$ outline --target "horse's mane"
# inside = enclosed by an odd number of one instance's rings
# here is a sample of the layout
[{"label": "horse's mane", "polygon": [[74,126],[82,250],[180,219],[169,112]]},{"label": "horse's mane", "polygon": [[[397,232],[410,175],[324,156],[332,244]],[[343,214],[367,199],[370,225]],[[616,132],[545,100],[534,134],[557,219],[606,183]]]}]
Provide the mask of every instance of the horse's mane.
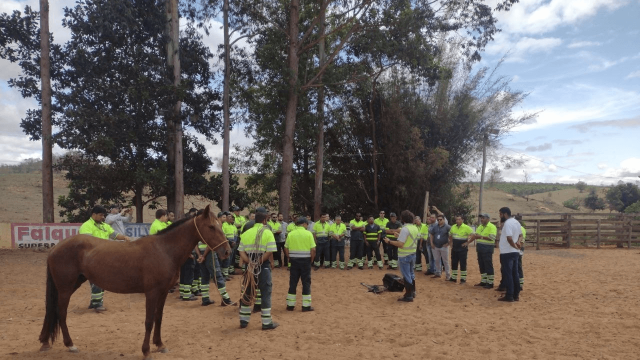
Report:
[{"label": "horse's mane", "polygon": [[193,219],[192,217],[186,217],[172,223],[171,225],[166,228],[162,230],[155,234],[161,235],[159,234],[165,234],[170,232],[184,223]]}]

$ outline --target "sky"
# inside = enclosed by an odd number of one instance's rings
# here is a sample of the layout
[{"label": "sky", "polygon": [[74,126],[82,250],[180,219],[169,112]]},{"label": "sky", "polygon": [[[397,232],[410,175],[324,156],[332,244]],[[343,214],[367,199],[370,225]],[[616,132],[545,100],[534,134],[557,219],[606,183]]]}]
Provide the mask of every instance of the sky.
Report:
[{"label": "sky", "polygon": [[[499,167],[506,181],[523,181],[525,170],[529,176],[529,181],[575,183],[581,180],[593,185],[615,184],[619,181],[634,182],[640,180],[640,147],[636,142],[640,136],[640,28],[640,0],[520,0],[510,11],[497,13],[498,25],[502,30],[487,47],[478,66],[494,67],[504,55],[509,54],[498,72],[512,78],[511,87],[530,94],[515,113],[540,112],[535,122],[517,128],[504,139],[500,152],[524,160],[523,166],[506,169],[503,164],[489,160],[488,168]],[[41,143],[30,141],[22,132],[19,124],[27,109],[38,106],[33,100],[23,99],[17,91],[8,87],[7,80],[20,74],[19,66],[0,59],[0,164],[12,164],[28,158],[41,158]],[[58,44],[66,41],[69,36],[61,26],[62,7],[74,5],[72,0],[51,1],[50,28]],[[0,0],[0,12],[22,10],[26,4],[38,9],[38,1]],[[214,24],[211,35],[204,40],[214,51],[222,40],[221,29]],[[215,160],[221,158],[222,144],[212,145],[201,139],[207,146],[207,153]],[[231,143],[250,144],[240,128],[231,132]]]}]

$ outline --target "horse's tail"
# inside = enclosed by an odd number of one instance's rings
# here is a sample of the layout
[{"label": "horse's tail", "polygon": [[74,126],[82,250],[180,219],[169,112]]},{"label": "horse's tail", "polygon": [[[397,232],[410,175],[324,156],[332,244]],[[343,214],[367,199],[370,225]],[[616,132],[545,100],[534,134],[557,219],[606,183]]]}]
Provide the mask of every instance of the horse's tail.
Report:
[{"label": "horse's tail", "polygon": [[47,266],[46,302],[46,312],[42,329],[39,339],[40,342],[44,344],[49,342],[49,340],[53,343],[58,335],[60,330],[60,327],[59,323],[60,319],[58,307],[58,292],[48,265]]}]

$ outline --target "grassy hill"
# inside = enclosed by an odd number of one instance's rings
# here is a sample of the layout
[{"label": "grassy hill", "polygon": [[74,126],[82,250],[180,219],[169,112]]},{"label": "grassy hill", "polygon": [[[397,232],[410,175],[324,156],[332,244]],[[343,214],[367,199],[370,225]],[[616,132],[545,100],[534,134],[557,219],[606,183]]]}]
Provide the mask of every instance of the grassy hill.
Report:
[{"label": "grassy hill", "polygon": [[[513,213],[556,212],[585,212],[585,209],[575,210],[568,209],[562,205],[563,201],[576,197],[586,197],[588,190],[581,194],[573,185],[557,184],[526,183],[498,183],[490,187],[486,185],[483,197],[483,211],[489,213],[492,217],[497,218],[498,209],[504,206],[510,207]],[[0,222],[40,222],[42,218],[41,175],[38,170],[25,173],[0,173],[0,188],[3,198],[0,204]],[[57,202],[58,196],[68,194],[67,183],[62,173],[54,173],[54,196]],[[195,196],[188,196],[185,200],[185,210],[193,207],[202,208],[211,202],[206,199]],[[145,208],[143,212],[144,222],[150,222],[154,217],[155,210]],[[479,196],[479,186],[475,185],[471,200],[477,208]],[[526,197],[512,195],[513,189],[535,193]],[[55,217],[56,221],[60,221],[59,213],[60,209],[56,204]],[[244,185],[246,176],[240,175],[240,185]],[[604,197],[603,188],[597,188],[599,196]],[[164,204],[165,200],[161,198],[160,203]],[[602,212],[608,213],[608,209]],[[215,206],[216,211],[220,210]]]}]

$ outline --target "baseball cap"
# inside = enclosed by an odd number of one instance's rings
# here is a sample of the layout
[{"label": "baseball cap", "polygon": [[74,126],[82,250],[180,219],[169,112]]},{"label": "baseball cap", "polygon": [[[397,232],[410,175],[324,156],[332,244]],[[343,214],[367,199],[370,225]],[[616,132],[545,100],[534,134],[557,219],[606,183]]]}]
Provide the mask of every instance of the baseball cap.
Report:
[{"label": "baseball cap", "polygon": [[490,218],[490,215],[486,213],[483,213],[479,215],[479,217]]}]

